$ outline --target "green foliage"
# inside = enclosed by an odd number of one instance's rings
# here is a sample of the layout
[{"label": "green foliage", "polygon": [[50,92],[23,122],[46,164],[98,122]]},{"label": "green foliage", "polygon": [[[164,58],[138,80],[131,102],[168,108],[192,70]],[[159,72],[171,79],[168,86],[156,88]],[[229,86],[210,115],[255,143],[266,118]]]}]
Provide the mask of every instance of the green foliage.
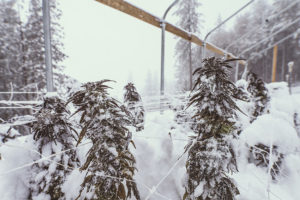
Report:
[{"label": "green foliage", "polygon": [[[29,181],[29,195],[28,199],[32,199],[45,195],[51,199],[64,200],[65,196],[62,190],[62,186],[67,176],[71,170],[79,165],[79,161],[75,150],[69,150],[73,148],[75,140],[74,140],[72,124],[68,121],[69,113],[65,106],[65,102],[57,97],[47,97],[36,114],[34,114],[35,120],[30,124],[33,134],[33,138],[35,141],[35,145],[40,155],[37,159],[41,159],[44,156],[58,154],[38,164],[34,164],[31,169],[32,178]],[[63,155],[59,152],[67,150]]]},{"label": "green foliage", "polygon": [[235,119],[236,115],[235,110],[241,111],[237,106],[233,98],[233,97],[241,99],[235,95],[237,89],[234,83],[232,83],[229,79],[228,69],[232,67],[227,63],[230,61],[224,61],[214,57],[210,57],[212,58],[204,59],[204,66],[195,70],[194,75],[198,75],[197,76],[193,89],[194,91],[189,101],[188,106],[194,105],[198,109],[194,115],[198,122],[198,127],[199,133],[206,137],[216,136],[219,134],[230,133],[234,129]]},{"label": "green foliage", "polygon": [[125,91],[124,98],[124,103],[126,107],[127,107],[131,114],[133,124],[136,128],[137,131],[140,131],[144,129],[144,107],[143,107],[141,98],[136,89],[133,83],[129,83],[124,87]]},{"label": "green foliage", "polygon": [[251,123],[259,116],[266,112],[267,103],[268,103],[270,99],[267,88],[265,87],[265,83],[259,78],[258,77],[255,73],[249,72],[247,75],[248,86],[247,89],[248,91],[251,95],[251,99],[254,103],[255,106],[252,112],[251,121]]},{"label": "green foliage", "polygon": [[79,137],[78,144],[85,137],[92,141],[92,146],[88,153],[86,161],[80,170],[85,171],[86,173],[79,196],[76,198],[110,200],[119,200],[128,199],[132,196],[139,200],[140,198],[136,183],[133,178],[135,170],[135,158],[128,149],[131,139],[131,133],[126,126],[131,126],[130,115],[129,111],[116,100],[110,97],[107,91],[110,87],[104,84],[110,80],[103,80],[98,82],[88,83],[83,85],[83,90],[78,91],[69,99],[77,108],[75,113],[80,113],[80,123],[82,127]]},{"label": "green foliage", "polygon": [[188,153],[188,159],[186,163],[187,174],[188,174],[185,190],[184,200],[213,200],[217,199],[234,200],[236,196],[239,192],[234,182],[226,173],[237,171],[236,158],[231,143],[236,133],[236,110],[241,111],[236,104],[233,98],[244,99],[236,94],[238,89],[229,79],[228,69],[231,68],[228,63],[232,60],[224,60],[213,57],[204,59],[204,66],[195,70],[194,75],[197,75],[193,91],[189,100],[188,106],[194,105],[195,109],[194,117],[197,124],[196,132],[197,134],[191,138],[191,141],[185,148]]}]

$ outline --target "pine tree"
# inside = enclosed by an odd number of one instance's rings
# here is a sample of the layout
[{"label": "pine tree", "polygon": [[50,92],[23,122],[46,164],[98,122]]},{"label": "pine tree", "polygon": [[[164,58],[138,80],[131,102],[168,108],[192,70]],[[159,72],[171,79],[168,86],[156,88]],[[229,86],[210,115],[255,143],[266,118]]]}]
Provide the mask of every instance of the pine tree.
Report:
[{"label": "pine tree", "polygon": [[[18,81],[20,78],[20,74],[18,74],[18,70],[20,65],[19,61],[20,55],[20,43],[21,43],[19,35],[19,26],[20,20],[17,12],[15,9],[15,1],[0,1],[0,91],[5,92],[9,91],[13,88],[14,90],[18,89]],[[16,112],[16,110],[8,109],[0,109],[0,116],[5,120],[7,120],[14,115],[21,113],[19,108]],[[4,94],[0,94],[0,100],[6,100],[10,99],[10,95]],[[8,106],[6,105],[0,104],[0,106]]]},{"label": "pine tree", "polygon": [[[42,0],[32,0],[24,2],[24,6],[29,8],[28,11],[28,16],[22,18],[19,14],[23,11],[18,9],[20,1],[12,0],[0,2],[0,91],[10,91],[12,87],[14,91],[45,91],[46,81],[45,74],[45,55],[42,13]],[[57,1],[50,0],[51,30],[52,56],[54,75],[54,84],[56,89],[59,90],[59,88],[65,80],[65,77],[62,73],[62,61],[67,57],[63,52],[63,45],[61,41],[63,34],[59,21],[61,14]],[[5,120],[6,120],[15,115],[25,115],[30,113],[30,111],[22,109],[18,109],[17,111],[11,109],[7,110],[2,109],[0,112]],[[13,100],[22,101],[26,101],[36,99],[37,95],[28,94],[24,95],[15,95]],[[0,94],[1,101],[9,99],[8,95]]]},{"label": "pine tree", "polygon": [[135,87],[133,83],[129,83],[124,87],[125,91],[124,98],[124,103],[127,109],[131,112],[132,116],[132,120],[133,124],[136,128],[137,131],[140,131],[144,129],[144,107],[143,107],[141,98]]},{"label": "pine tree", "polygon": [[[191,43],[180,38],[176,45],[176,51],[175,55],[177,59],[177,68],[178,68],[177,72],[178,86],[180,86],[182,90],[187,91],[191,90],[192,84],[191,80],[192,72],[200,62],[197,55],[199,55],[199,47],[193,47]],[[202,16],[198,11],[201,4],[199,0],[187,0],[178,2],[178,9],[174,14],[180,18],[177,24],[179,27],[191,33],[200,34],[199,31],[201,27],[202,20]]]},{"label": "pine tree", "polygon": [[[33,138],[35,141],[35,146],[40,156],[36,159],[40,159],[46,156],[57,154],[55,156],[33,165],[30,171],[32,175],[29,181],[29,194],[28,199],[42,198],[45,199],[61,200],[66,199],[62,190],[62,186],[67,176],[73,168],[78,167],[79,163],[75,150],[73,149],[75,145],[74,134],[72,125],[68,120],[69,112],[65,106],[65,103],[57,97],[47,97],[37,113],[35,115],[35,120],[31,125],[33,133]],[[66,151],[63,153],[59,152]]]},{"label": "pine tree", "polygon": [[267,87],[266,89],[265,84],[260,77],[259,79],[255,73],[249,72],[247,75],[248,86],[247,87],[248,92],[251,94],[251,101],[254,102],[254,106],[250,122],[252,123],[257,117],[267,112],[267,103],[269,102],[270,96],[269,98]]},{"label": "pine tree", "polygon": [[185,147],[188,152],[188,159],[186,163],[187,175],[187,180],[185,188],[184,200],[233,200],[239,192],[233,180],[225,173],[232,172],[236,172],[237,168],[235,155],[230,141],[236,136],[236,110],[240,110],[233,99],[236,87],[229,79],[228,69],[232,68],[228,64],[229,60],[222,60],[218,58],[212,57],[203,60],[204,66],[195,70],[194,75],[197,75],[192,95],[187,106],[194,105],[196,109],[193,117],[197,120],[197,130],[196,135],[192,137],[193,140]]},{"label": "pine tree", "polygon": [[86,199],[117,200],[129,199],[133,195],[137,200],[141,199],[140,198],[136,183],[133,178],[135,170],[135,159],[128,148],[131,141],[131,133],[127,128],[131,123],[128,115],[129,113],[124,106],[120,106],[118,101],[110,97],[107,91],[109,87],[103,83],[109,80],[104,80],[97,82],[87,83],[83,85],[83,89],[75,93],[69,100],[78,108],[76,112],[81,114],[80,123],[82,126],[82,130],[80,134],[78,144],[85,136],[92,141],[92,146],[88,153],[86,161],[80,169],[85,171],[86,175],[84,179],[80,193],[77,199],[82,198]]},{"label": "pine tree", "polygon": [[[40,90],[45,89],[46,84],[45,67],[45,59],[44,36],[43,26],[42,9],[42,0],[30,0],[29,7],[29,14],[27,22],[23,26],[21,31],[22,43],[22,64],[19,70],[23,73],[22,76],[24,80],[24,85],[28,91],[28,89],[35,89],[36,87]],[[62,73],[63,68],[60,63],[66,58],[66,56],[63,51],[63,45],[61,41],[63,34],[59,21],[61,15],[61,11],[58,5],[58,1],[49,1],[50,5],[51,25],[50,24],[51,37],[52,59],[52,65],[54,73],[54,80],[55,88],[59,87],[60,83],[64,80]]]}]

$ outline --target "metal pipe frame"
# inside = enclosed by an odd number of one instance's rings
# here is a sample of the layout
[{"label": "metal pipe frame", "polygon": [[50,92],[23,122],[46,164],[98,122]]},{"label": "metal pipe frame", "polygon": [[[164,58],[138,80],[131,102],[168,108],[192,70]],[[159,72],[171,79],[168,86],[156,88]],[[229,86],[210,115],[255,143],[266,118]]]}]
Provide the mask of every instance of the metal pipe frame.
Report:
[{"label": "metal pipe frame", "polygon": [[[226,53],[230,47],[236,43],[243,39],[250,34],[256,31],[257,31],[258,27],[260,30],[262,27],[262,25],[258,26],[253,27],[250,31],[249,31],[244,34],[237,40],[235,40],[225,48]],[[300,2],[300,0],[296,1],[286,7],[286,8],[282,10],[278,13],[274,15],[269,18],[267,18],[263,21],[267,22],[270,22],[270,20],[274,20],[273,19],[289,9]]]},{"label": "metal pipe frame", "polygon": [[166,10],[164,13],[161,23],[162,34],[161,35],[161,78],[160,91],[160,95],[163,96],[164,94],[165,87],[164,80],[165,56],[165,33],[166,25],[165,20],[169,11],[170,11],[172,7],[176,5],[179,1],[180,0],[175,0]]},{"label": "metal pipe frame", "polygon": [[210,34],[219,28],[232,18],[240,12],[247,7],[256,0],[252,0],[250,1],[234,13],[223,21],[218,25],[206,34],[205,38],[204,39],[202,50],[202,60],[205,56],[206,52],[205,53],[206,49],[206,42]]},{"label": "metal pipe frame", "polygon": [[46,72],[47,90],[47,92],[52,92],[54,91],[53,82],[53,77],[52,62],[51,43],[50,21],[50,15],[49,0],[43,0],[42,4],[43,16],[43,25],[44,33],[45,51],[45,56]]}]

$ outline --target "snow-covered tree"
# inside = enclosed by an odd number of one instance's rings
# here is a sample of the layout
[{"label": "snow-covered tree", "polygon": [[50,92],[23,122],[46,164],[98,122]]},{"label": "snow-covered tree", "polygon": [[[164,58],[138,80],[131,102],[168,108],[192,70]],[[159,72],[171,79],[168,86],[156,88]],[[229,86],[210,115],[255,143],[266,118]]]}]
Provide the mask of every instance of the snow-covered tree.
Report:
[{"label": "snow-covered tree", "polygon": [[[24,73],[22,75],[26,84],[24,85],[27,89],[36,88],[36,85],[40,89],[44,89],[46,85],[45,68],[45,59],[44,36],[43,29],[42,6],[42,0],[30,0],[29,7],[29,14],[27,22],[24,25],[21,31],[22,43],[22,64],[19,70],[20,70]],[[64,80],[61,72],[63,68],[62,67],[61,63],[66,57],[63,51],[63,45],[61,41],[63,34],[62,29],[59,23],[61,12],[58,6],[58,2],[50,0],[50,6],[51,24],[50,28],[51,34],[52,62],[53,69],[54,73],[54,80],[55,87],[59,87],[59,84]]]},{"label": "snow-covered tree", "polygon": [[264,82],[259,78],[258,77],[255,73],[249,72],[247,75],[248,86],[247,87],[248,92],[251,94],[251,100],[254,104],[254,108],[253,109],[251,118],[250,122],[253,122],[258,116],[264,114],[266,111],[267,113],[267,102],[268,104],[270,98],[268,94],[268,91],[266,87]]},{"label": "snow-covered tree", "polygon": [[185,147],[188,152],[188,159],[186,164],[187,174],[187,180],[185,188],[184,200],[210,200],[219,199],[234,200],[239,192],[235,184],[234,180],[229,177],[227,173],[232,172],[236,172],[237,168],[235,154],[231,142],[236,134],[236,111],[240,110],[233,99],[235,86],[229,79],[228,69],[231,68],[228,63],[230,60],[223,60],[215,57],[204,59],[204,63],[203,67],[196,69],[194,73],[197,77],[193,89],[192,95],[189,101],[189,106],[194,105],[196,110],[193,117],[197,120],[197,131],[195,136],[193,136],[191,142]]},{"label": "snow-covered tree", "polygon": [[[45,72],[45,53],[43,29],[42,6],[42,1],[40,0],[19,1],[13,0],[6,1],[0,1],[0,91],[9,91],[13,88],[14,91],[29,91],[33,92],[45,90],[46,83]],[[62,42],[63,32],[59,22],[61,14],[57,1],[50,0],[51,31],[52,56],[54,75],[54,82],[55,88],[59,91],[61,86],[65,81],[66,76],[62,75],[62,62],[66,57],[63,51],[63,46]],[[15,115],[23,115],[30,114],[29,109],[6,110],[2,109],[0,112],[1,116],[6,120]],[[15,94],[13,100],[26,101],[38,98],[35,94]],[[21,4],[23,4],[25,8],[28,8],[28,12],[26,16],[20,16],[23,10]],[[5,100],[9,99],[9,95],[1,94],[0,95],[1,100]]]},{"label": "snow-covered tree", "polygon": [[[20,21],[17,11],[14,9],[15,5],[15,1],[0,1],[0,92],[6,91],[10,91],[12,87],[16,90],[17,83],[20,78],[20,74],[17,73],[20,65],[18,61],[20,57],[20,37],[19,33],[20,25],[19,27]],[[0,109],[0,115],[4,120],[8,120],[11,117],[22,112],[19,108],[16,112],[16,110],[8,109]],[[4,94],[0,94],[0,100],[8,100],[11,96]],[[0,104],[1,107],[6,105]]]},{"label": "snow-covered tree", "polygon": [[135,87],[133,83],[128,83],[124,88],[125,92],[124,97],[124,103],[127,109],[131,112],[132,116],[132,120],[133,124],[136,128],[137,131],[140,131],[144,129],[144,107],[143,107],[141,98]]},{"label": "snow-covered tree", "polygon": [[[177,59],[177,74],[178,84],[181,88],[179,89],[186,91],[190,90],[192,86],[191,77],[192,79],[192,72],[201,61],[199,59],[199,47],[193,47],[191,42],[181,39],[179,39],[176,45],[176,51],[175,55]],[[194,33],[198,35],[200,34],[199,29],[200,31],[202,20],[202,14],[198,12],[201,5],[200,0],[187,0],[178,2],[178,8],[174,14],[180,18],[177,24],[179,27],[189,32]]]},{"label": "snow-covered tree", "polygon": [[80,134],[78,144],[85,136],[92,141],[92,146],[88,153],[85,163],[81,168],[86,174],[78,198],[89,199],[118,200],[129,199],[132,195],[138,200],[141,198],[136,183],[133,178],[135,171],[135,159],[128,148],[131,141],[131,133],[127,127],[131,124],[130,120],[129,113],[124,106],[120,106],[118,101],[110,97],[107,91],[108,87],[105,83],[109,80],[104,80],[97,82],[90,82],[83,85],[83,89],[75,93],[69,100],[78,108],[76,112],[81,114],[80,123],[82,126],[82,130]]},{"label": "snow-covered tree", "polygon": [[[67,176],[74,168],[79,166],[79,162],[75,149],[74,130],[71,123],[68,120],[69,116],[69,112],[66,107],[64,102],[57,97],[46,97],[43,104],[35,115],[34,114],[35,120],[30,125],[32,129],[35,148],[40,155],[37,155],[36,159],[38,160],[48,156],[56,154],[56,155],[42,161],[33,165],[30,170],[31,177],[29,180],[29,195],[27,199],[54,199],[61,200],[66,199],[64,192],[62,190],[62,186]],[[59,153],[63,151],[65,153]]]}]

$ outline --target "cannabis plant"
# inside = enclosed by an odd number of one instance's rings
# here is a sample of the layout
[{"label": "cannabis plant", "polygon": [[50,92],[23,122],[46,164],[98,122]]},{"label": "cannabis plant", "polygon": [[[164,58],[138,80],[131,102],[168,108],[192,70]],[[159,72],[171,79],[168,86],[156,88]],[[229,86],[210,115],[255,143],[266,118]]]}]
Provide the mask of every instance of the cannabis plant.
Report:
[{"label": "cannabis plant", "polygon": [[299,137],[300,137],[300,116],[296,111],[293,116],[294,126],[296,130]]},{"label": "cannabis plant", "polygon": [[132,115],[132,120],[133,124],[136,128],[137,131],[140,131],[144,129],[144,107],[143,107],[141,98],[136,89],[133,83],[128,83],[124,88],[125,92],[124,97],[124,103]]},{"label": "cannabis plant", "polygon": [[[278,175],[280,174],[282,161],[284,159],[284,155],[278,151],[278,146],[274,145],[272,147],[272,152],[270,152],[270,147],[265,145],[261,143],[255,145],[250,147],[250,155],[247,160],[251,163],[253,163],[257,166],[261,167],[268,171],[269,163],[270,162],[272,162],[271,166],[270,175],[271,175],[273,180],[277,180]],[[270,154],[272,154],[272,160],[270,161]]]},{"label": "cannabis plant", "polygon": [[254,102],[254,108],[252,112],[251,120],[250,121],[251,123],[259,116],[267,112],[267,104],[269,101],[270,97],[269,97],[267,88],[265,87],[265,83],[259,78],[258,77],[255,73],[249,72],[247,75],[248,86],[247,89],[248,91],[251,95],[251,101]]},{"label": "cannabis plant", "polygon": [[[39,154],[37,159],[41,159],[44,156],[55,155],[43,161],[33,165],[30,171],[32,175],[29,181],[29,190],[30,188],[28,199],[35,199],[37,198],[61,200],[66,198],[62,190],[62,186],[67,176],[73,168],[79,166],[79,162],[75,149],[74,130],[71,123],[68,122],[69,113],[63,101],[57,97],[48,97],[44,99],[44,103],[40,106],[38,112],[34,114],[35,120],[30,124],[33,134],[34,144]],[[60,152],[64,151],[64,153]]]},{"label": "cannabis plant", "polygon": [[188,152],[188,159],[186,163],[187,177],[185,188],[184,200],[233,200],[239,192],[235,184],[234,180],[227,175],[228,172],[236,172],[237,168],[235,154],[231,145],[231,141],[236,134],[236,111],[240,110],[232,97],[236,97],[236,87],[229,79],[229,62],[232,60],[224,60],[213,57],[204,59],[203,67],[196,69],[194,73],[196,80],[193,88],[193,92],[189,100],[188,106],[195,105],[195,112],[193,117],[197,122],[197,130],[190,143],[185,147]]},{"label": "cannabis plant", "polygon": [[81,114],[80,123],[82,127],[78,142],[79,142],[85,137],[92,141],[92,146],[87,155],[86,161],[80,169],[86,173],[83,183],[82,182],[80,193],[77,199],[117,200],[129,199],[134,196],[138,200],[140,197],[136,183],[133,178],[135,171],[135,159],[128,147],[131,140],[131,133],[127,128],[131,123],[129,113],[123,105],[122,107],[118,101],[110,97],[107,91],[109,87],[104,84],[110,80],[101,80],[103,81],[89,83],[82,85],[83,89],[77,92],[70,98],[69,102],[72,102],[77,108],[76,113]]},{"label": "cannabis plant", "polygon": [[[248,85],[247,90],[251,95],[250,99],[254,104],[250,121],[252,124],[256,120],[258,116],[262,115],[268,111],[268,104],[270,97],[267,89],[264,82],[256,74],[252,72],[248,72],[247,77]],[[261,167],[265,168],[267,171],[269,164],[269,154],[272,153],[273,157],[272,159],[271,174],[273,180],[277,180],[276,179],[280,172],[282,160],[284,159],[284,155],[278,152],[277,146],[273,145],[271,153],[270,151],[271,147],[260,143],[250,147],[250,155],[248,159],[249,162]]]},{"label": "cannabis plant", "polygon": [[174,112],[175,113],[174,120],[176,123],[185,127],[187,127],[194,131],[196,131],[196,126],[197,124],[195,119],[193,118],[191,112],[192,114],[193,107],[191,106],[187,108],[188,99],[188,95],[184,95],[183,97],[180,97],[179,102],[173,101],[175,104],[172,109]]}]

